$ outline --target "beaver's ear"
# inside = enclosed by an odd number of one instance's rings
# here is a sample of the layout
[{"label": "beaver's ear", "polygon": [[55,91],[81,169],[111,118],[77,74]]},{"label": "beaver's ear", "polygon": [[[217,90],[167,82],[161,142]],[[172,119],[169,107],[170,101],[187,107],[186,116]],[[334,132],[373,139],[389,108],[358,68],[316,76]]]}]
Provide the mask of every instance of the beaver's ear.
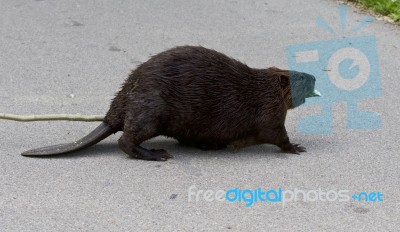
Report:
[{"label": "beaver's ear", "polygon": [[289,76],[287,75],[280,75],[280,85],[283,87],[285,87],[289,85],[290,83]]},{"label": "beaver's ear", "polygon": [[274,66],[270,67],[269,66],[268,70],[277,71],[282,71],[282,70]]}]

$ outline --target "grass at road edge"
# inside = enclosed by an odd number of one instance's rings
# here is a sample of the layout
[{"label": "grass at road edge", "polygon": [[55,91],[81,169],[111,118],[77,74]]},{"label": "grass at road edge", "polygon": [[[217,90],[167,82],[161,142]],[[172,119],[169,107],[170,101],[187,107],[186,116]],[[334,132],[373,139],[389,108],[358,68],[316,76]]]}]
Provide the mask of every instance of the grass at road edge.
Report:
[{"label": "grass at road edge", "polygon": [[390,17],[394,22],[396,22],[400,21],[400,0],[349,0],[347,1],[357,3],[359,4],[366,7],[379,14]]}]

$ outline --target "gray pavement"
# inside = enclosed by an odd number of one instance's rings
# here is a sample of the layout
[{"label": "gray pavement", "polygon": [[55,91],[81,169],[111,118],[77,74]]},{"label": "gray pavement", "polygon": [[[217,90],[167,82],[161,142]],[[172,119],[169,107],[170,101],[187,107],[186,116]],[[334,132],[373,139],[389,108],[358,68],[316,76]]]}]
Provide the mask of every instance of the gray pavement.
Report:
[{"label": "gray pavement", "polygon": [[[22,151],[36,147],[71,141],[84,135],[97,126],[97,123],[48,122],[22,123],[0,120],[0,231],[260,231],[398,231],[400,224],[400,186],[399,129],[400,103],[399,98],[400,30],[395,26],[375,21],[359,33],[374,34],[377,38],[383,93],[383,97],[361,103],[362,108],[377,111],[382,118],[382,128],[378,130],[346,130],[346,109],[344,104],[336,104],[334,116],[334,133],[326,135],[302,135],[297,128],[298,121],[306,114],[318,113],[318,107],[302,107],[288,113],[287,126],[291,140],[307,147],[308,152],[300,156],[281,154],[276,147],[265,145],[251,147],[235,152],[231,149],[214,152],[206,152],[178,146],[174,140],[160,137],[147,142],[144,146],[167,149],[176,158],[163,163],[132,160],[119,150],[116,142],[120,134],[112,136],[96,146],[71,156],[35,159],[19,156]],[[21,114],[71,113],[105,114],[113,96],[129,72],[150,56],[171,47],[184,44],[201,45],[218,50],[257,68],[272,66],[287,68],[286,47],[290,44],[329,39],[333,36],[316,27],[315,19],[320,16],[330,23],[339,25],[338,2],[328,0],[202,1],[175,0],[171,1],[98,1],[1,0],[0,8],[0,112]],[[259,187],[264,189],[347,190],[351,193],[378,191],[384,194],[384,202],[359,202],[352,200],[341,202],[289,202],[283,207],[281,203],[257,202],[249,208],[243,202],[189,201],[188,190],[193,185],[202,190],[255,189]],[[347,21],[355,26],[366,16],[351,8]]]}]

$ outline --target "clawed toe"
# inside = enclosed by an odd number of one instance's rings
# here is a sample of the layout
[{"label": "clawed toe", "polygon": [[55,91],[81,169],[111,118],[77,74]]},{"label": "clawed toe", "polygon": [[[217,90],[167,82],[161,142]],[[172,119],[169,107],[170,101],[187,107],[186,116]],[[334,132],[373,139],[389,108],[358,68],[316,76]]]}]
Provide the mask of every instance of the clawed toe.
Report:
[{"label": "clawed toe", "polygon": [[293,144],[295,148],[298,152],[306,152],[306,148],[302,146],[299,145],[301,144]]},{"label": "clawed toe", "polygon": [[162,149],[151,149],[149,152],[151,155],[148,156],[148,160],[157,161],[166,161],[171,158],[173,158],[166,150]]},{"label": "clawed toe", "polygon": [[299,145],[301,144],[292,144],[288,145],[285,149],[283,149],[284,152],[293,153],[291,154],[296,154],[300,155],[300,152],[306,152],[306,148],[302,146]]}]

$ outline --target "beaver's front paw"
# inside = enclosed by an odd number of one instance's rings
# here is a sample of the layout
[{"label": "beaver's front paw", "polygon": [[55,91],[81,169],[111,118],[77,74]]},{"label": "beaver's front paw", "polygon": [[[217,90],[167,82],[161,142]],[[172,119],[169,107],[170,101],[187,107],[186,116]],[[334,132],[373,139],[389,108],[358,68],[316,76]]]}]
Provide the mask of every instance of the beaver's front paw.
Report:
[{"label": "beaver's front paw", "polygon": [[287,153],[297,154],[300,155],[300,152],[306,152],[306,148],[302,146],[299,145],[301,144],[295,144],[289,143],[284,146],[280,148],[282,149],[282,150]]}]

